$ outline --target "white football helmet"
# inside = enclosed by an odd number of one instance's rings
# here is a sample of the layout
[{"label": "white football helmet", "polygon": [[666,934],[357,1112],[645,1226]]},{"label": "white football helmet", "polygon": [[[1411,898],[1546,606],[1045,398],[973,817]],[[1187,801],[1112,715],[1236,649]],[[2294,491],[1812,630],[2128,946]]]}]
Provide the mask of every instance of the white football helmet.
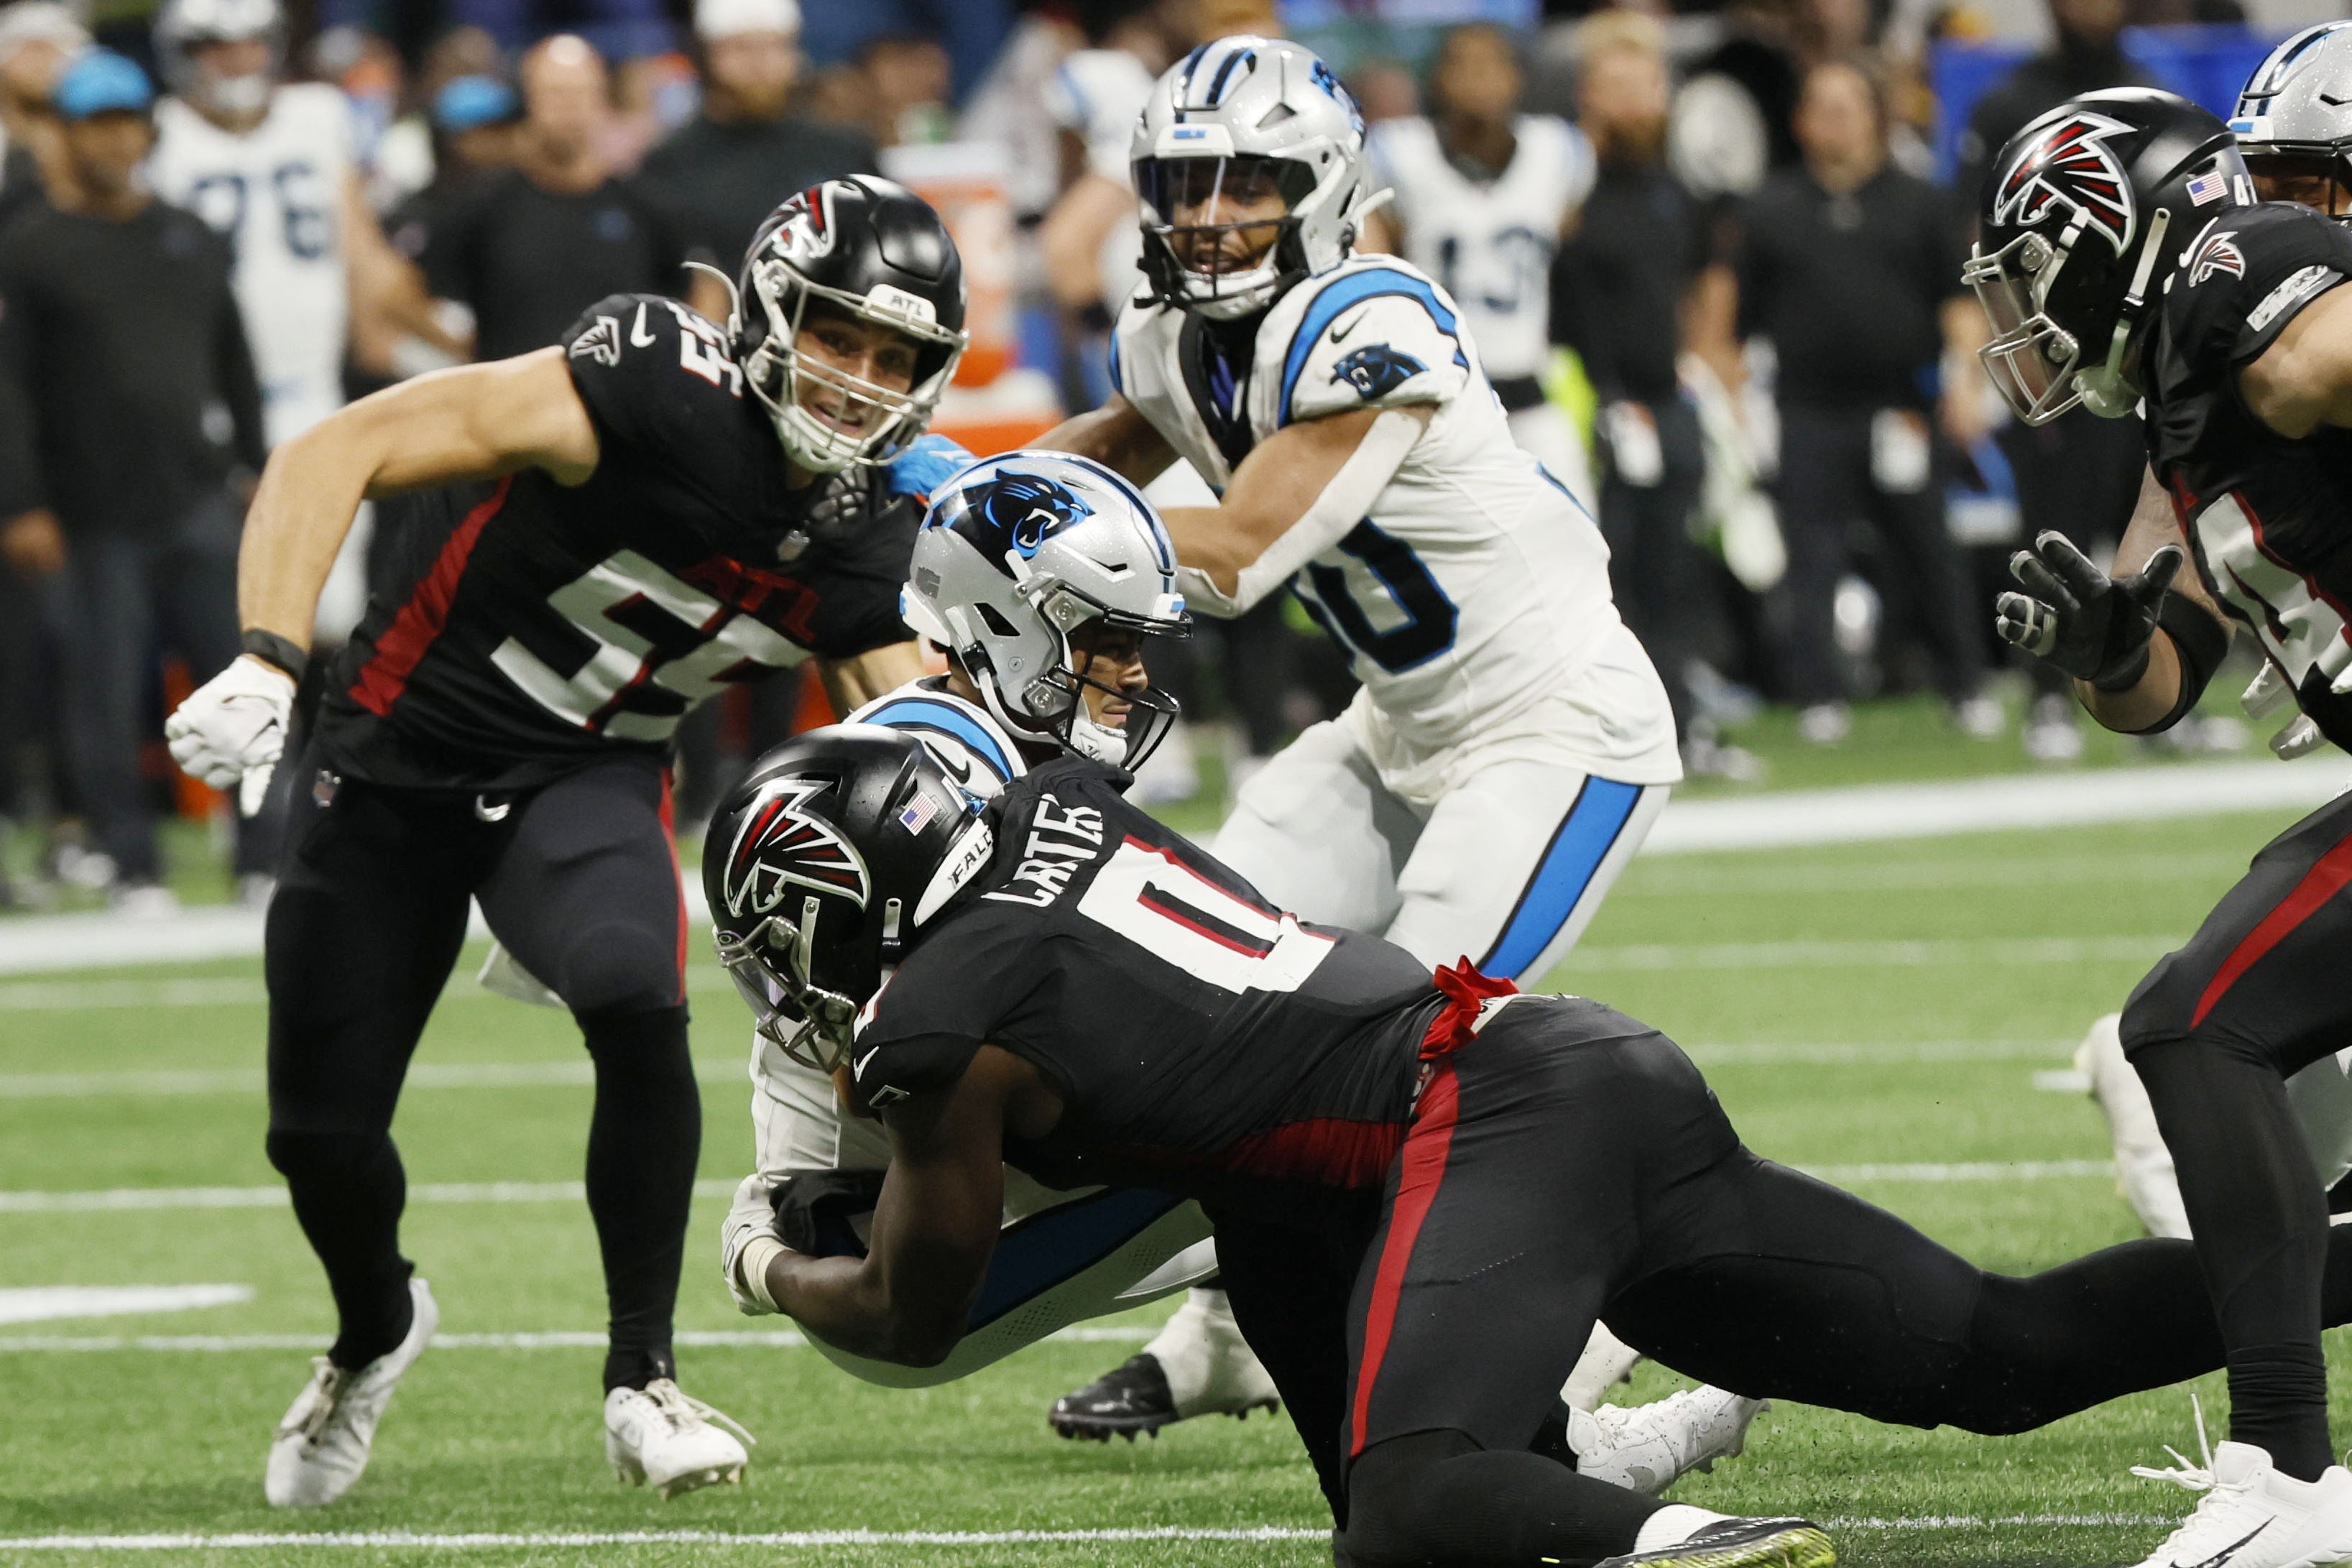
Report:
[{"label": "white football helmet", "polygon": [[1094,622],[1148,636],[1189,637],[1192,622],[1175,585],[1176,557],[1170,536],[1149,503],[1124,479],[1091,460],[1057,452],[1020,451],[977,462],[938,488],[914,547],[901,609],[909,626],[954,655],[995,719],[1016,734],[1105,763],[1139,767],[1180,714],[1175,700],[1153,690],[1118,692],[1131,704],[1122,729],[1096,722],[1086,701],[1085,659],[1074,656],[1069,634]]},{"label": "white football helmet", "polygon": [[[267,107],[281,64],[285,21],[278,0],[168,0],[153,26],[155,48],[161,71],[173,91],[205,107],[233,114],[256,113]],[[270,64],[265,71],[234,77],[210,78],[197,68],[190,51],[201,44],[262,38],[270,44]]]},{"label": "white football helmet", "polygon": [[[1204,44],[1166,72],[1155,85],[1130,143],[1144,237],[1142,267],[1154,297],[1171,306],[1223,321],[1263,310],[1291,284],[1339,265],[1355,244],[1361,217],[1370,207],[1364,121],[1355,101],[1327,64],[1302,44],[1244,34]],[[1187,264],[1186,251],[1273,225],[1187,222],[1223,198],[1278,192],[1285,208],[1272,242],[1231,270],[1202,271]]]},{"label": "white football helmet", "polygon": [[2310,26],[2278,46],[2249,77],[2231,124],[2243,159],[2266,199],[2302,201],[2343,222],[2352,222],[2352,22],[2338,20]]}]

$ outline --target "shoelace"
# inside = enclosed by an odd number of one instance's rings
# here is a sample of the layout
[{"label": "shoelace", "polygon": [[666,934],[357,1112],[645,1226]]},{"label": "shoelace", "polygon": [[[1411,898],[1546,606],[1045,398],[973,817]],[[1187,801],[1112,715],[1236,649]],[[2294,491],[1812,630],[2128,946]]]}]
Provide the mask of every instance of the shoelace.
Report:
[{"label": "shoelace", "polygon": [[281,1428],[280,1436],[291,1435],[298,1432],[310,1443],[314,1445],[320,1441],[354,1379],[351,1373],[335,1365],[325,1356],[314,1358],[314,1385],[319,1391],[300,1423],[295,1426]]},{"label": "shoelace", "polygon": [[688,1394],[671,1379],[656,1379],[642,1392],[661,1412],[674,1432],[681,1433],[710,1421],[715,1421],[751,1446],[757,1446],[758,1439],[736,1421],[705,1402]]},{"label": "shoelace", "polygon": [[2201,1402],[2192,1390],[2191,1396],[2192,1409],[2202,1463],[2195,1466],[2185,1456],[2169,1445],[2163,1445],[2165,1451],[2177,1462],[2174,1468],[2134,1466],[2129,1473],[2140,1478],[2168,1481],[2192,1491],[2209,1491],[2216,1485],[2211,1468],[2211,1450],[2201,1410]]}]

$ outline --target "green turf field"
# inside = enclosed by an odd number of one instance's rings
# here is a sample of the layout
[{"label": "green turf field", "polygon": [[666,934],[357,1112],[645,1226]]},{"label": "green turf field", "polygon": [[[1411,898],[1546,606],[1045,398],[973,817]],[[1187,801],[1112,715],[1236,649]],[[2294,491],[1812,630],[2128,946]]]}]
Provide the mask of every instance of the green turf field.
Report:
[{"label": "green turf field", "polygon": [[[262,1506],[259,1468],[270,1426],[306,1373],[301,1349],[61,1348],[97,1336],[327,1336],[329,1305],[310,1257],[283,1206],[30,1209],[21,1194],[271,1186],[261,1142],[257,963],[0,980],[0,1286],[238,1283],[248,1303],[163,1315],[0,1325],[0,1537],[316,1531],[495,1535],[500,1542],[335,1548],[189,1542],[131,1562],[646,1563],[1323,1563],[1328,1551],[1313,1537],[829,1544],[609,1540],[633,1532],[1311,1531],[1320,1505],[1286,1421],[1197,1422],[1138,1446],[1080,1447],[1055,1440],[1042,1417],[1050,1398],[1129,1352],[1131,1342],[1054,1342],[944,1390],[898,1394],[854,1384],[805,1348],[685,1348],[681,1380],[759,1435],[751,1484],[663,1501],[615,1485],[601,1459],[594,1349],[455,1347],[430,1352],[400,1391],[360,1487],[324,1514],[290,1517]],[[1995,1268],[2030,1270],[2135,1233],[2107,1177],[2007,1170],[2011,1162],[2098,1162],[2106,1152],[2102,1121],[2084,1097],[2034,1088],[2170,942],[2187,933],[2283,816],[1637,861],[1556,985],[1605,997],[1688,1044],[1752,1146],[1807,1167],[1963,1165],[1959,1180],[1868,1179],[1859,1188]],[[2168,1441],[2193,1451],[2188,1390],[2165,1390],[2008,1441],[1887,1428],[1806,1408],[1777,1408],[1759,1420],[1749,1455],[1681,1488],[1682,1499],[1735,1511],[1803,1510],[1831,1524],[1850,1563],[2095,1564],[2134,1560],[2193,1499],[2126,1474]],[[418,1059],[440,1071],[407,1094],[398,1131],[415,1185],[576,1181],[590,1097],[568,1019],[488,997],[461,978],[447,995]],[[593,1239],[580,1203],[418,1202],[405,1243],[436,1289],[452,1336],[595,1331],[602,1316]],[[749,1158],[740,1011],[715,967],[699,958],[694,977],[708,1120],[703,1176],[731,1187]],[[722,1197],[700,1201],[680,1323],[688,1331],[778,1328],[735,1315],[714,1268]],[[503,1085],[466,1064],[543,1064]],[[91,1561],[0,1544],[0,1561]],[[2223,1414],[2219,1377],[2202,1386],[2209,1419]],[[1649,1367],[1637,1391],[1661,1393],[1676,1380]]]}]

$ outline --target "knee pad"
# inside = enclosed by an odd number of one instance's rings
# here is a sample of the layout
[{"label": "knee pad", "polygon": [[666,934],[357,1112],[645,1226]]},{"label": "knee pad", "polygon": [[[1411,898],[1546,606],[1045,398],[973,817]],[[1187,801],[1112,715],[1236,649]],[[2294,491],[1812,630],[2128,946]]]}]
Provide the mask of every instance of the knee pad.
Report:
[{"label": "knee pad", "polygon": [[684,998],[678,936],[675,929],[659,929],[650,923],[613,921],[586,926],[564,941],[551,975],[541,976],[575,1015],[640,1013],[677,1007]]}]

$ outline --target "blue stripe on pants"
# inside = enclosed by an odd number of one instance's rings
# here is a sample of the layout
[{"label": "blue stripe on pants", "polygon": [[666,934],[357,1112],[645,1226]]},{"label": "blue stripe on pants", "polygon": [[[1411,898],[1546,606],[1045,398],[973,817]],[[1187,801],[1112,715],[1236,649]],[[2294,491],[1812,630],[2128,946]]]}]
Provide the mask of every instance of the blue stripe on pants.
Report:
[{"label": "blue stripe on pants", "polygon": [[1570,919],[1601,863],[1623,830],[1642,795],[1643,786],[1589,776],[1570,811],[1559,827],[1496,942],[1477,967],[1496,976],[1515,977],[1536,962]]}]

